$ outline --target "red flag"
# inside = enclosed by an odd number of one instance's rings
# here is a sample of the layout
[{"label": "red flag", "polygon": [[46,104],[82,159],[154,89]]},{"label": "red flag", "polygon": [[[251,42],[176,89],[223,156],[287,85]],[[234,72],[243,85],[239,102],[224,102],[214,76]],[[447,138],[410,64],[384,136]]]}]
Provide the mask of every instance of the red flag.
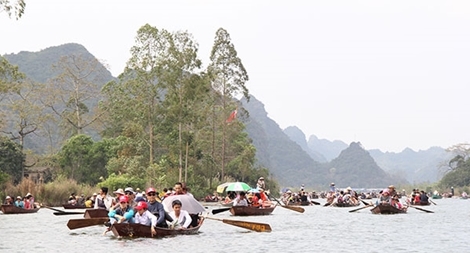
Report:
[{"label": "red flag", "polygon": [[226,121],[226,123],[230,123],[231,122],[235,119],[237,114],[237,110],[233,110],[235,111],[232,111],[229,117]]}]

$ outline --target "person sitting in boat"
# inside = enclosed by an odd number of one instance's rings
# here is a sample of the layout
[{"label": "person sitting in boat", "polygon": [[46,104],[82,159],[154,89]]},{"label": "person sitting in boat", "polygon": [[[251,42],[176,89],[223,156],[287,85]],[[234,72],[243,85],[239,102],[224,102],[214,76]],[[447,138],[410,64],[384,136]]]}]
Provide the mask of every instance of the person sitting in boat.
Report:
[{"label": "person sitting in boat", "polygon": [[406,211],[406,207],[400,203],[398,196],[396,196],[391,198],[391,205],[396,208],[402,210]]},{"label": "person sitting in boat", "polygon": [[233,202],[233,206],[248,206],[248,203],[246,197],[246,193],[244,192],[240,192],[240,194],[235,198]]},{"label": "person sitting in boat", "polygon": [[182,204],[180,200],[174,200],[172,203],[173,212],[172,210],[169,214],[169,216],[175,221],[169,226],[173,229],[186,229],[191,225],[192,219],[188,212],[187,211],[182,209]]},{"label": "person sitting in boat", "polygon": [[181,182],[177,182],[173,188],[174,192],[170,195],[181,195],[185,194],[183,187],[183,184]]},{"label": "person sitting in boat", "polygon": [[388,185],[389,195],[392,197],[398,196],[398,194],[394,186],[395,185],[390,185],[389,187]]},{"label": "person sitting in boat", "polygon": [[378,204],[385,205],[389,205],[391,201],[391,197],[390,196],[389,191],[388,189],[384,189],[382,192],[378,201]]},{"label": "person sitting in boat", "polygon": [[94,208],[94,204],[93,203],[91,195],[89,198],[88,196],[85,202],[85,207],[88,208]]},{"label": "person sitting in boat", "polygon": [[336,193],[334,192],[336,192],[335,183],[332,182],[330,185],[330,192]]},{"label": "person sitting in boat", "polygon": [[121,223],[132,223],[133,221],[134,214],[134,210],[133,208],[129,206],[129,200],[128,196],[121,196],[119,199],[119,205],[118,207],[114,209],[109,211],[108,215],[110,218],[110,224],[113,224],[114,222]]},{"label": "person sitting in boat", "polygon": [[94,202],[94,208],[97,209],[105,209],[109,211],[111,207],[115,205],[115,201],[114,198],[108,195],[108,188],[106,187],[101,187],[99,194],[99,196],[97,196]]},{"label": "person sitting in boat", "polygon": [[254,207],[259,208],[261,206],[262,202],[261,197],[259,193],[259,192],[254,194],[251,200],[251,206]]},{"label": "person sitting in boat", "polygon": [[429,205],[429,199],[426,193],[422,190],[420,193],[420,200],[419,204],[422,205]]},{"label": "person sitting in boat", "polygon": [[136,206],[137,202],[135,200],[136,196],[135,192],[132,187],[126,187],[124,191],[126,196],[128,197],[129,201],[128,203],[131,208],[132,206],[132,208]]},{"label": "person sitting in boat", "polygon": [[265,189],[261,188],[259,190],[260,198],[262,201],[261,208],[270,207],[272,206],[272,202],[268,199],[267,194],[264,190]]},{"label": "person sitting in boat", "polygon": [[146,192],[147,197],[147,201],[148,211],[152,213],[153,215],[157,217],[156,227],[157,226],[158,227],[167,228],[168,226],[166,222],[166,219],[169,219],[170,222],[174,221],[167,215],[166,214],[163,204],[157,201],[157,194],[155,189],[151,187],[147,189],[147,194]]},{"label": "person sitting in boat", "polygon": [[146,226],[150,226],[151,231],[152,235],[156,235],[156,231],[155,228],[157,224],[157,217],[151,213],[148,209],[148,207],[147,202],[141,201],[139,201],[134,209],[138,212],[135,215],[134,222],[138,224],[141,224]]},{"label": "person sitting in boat", "polygon": [[[7,196],[5,200],[4,205],[13,205],[14,203],[13,199],[9,196]],[[21,200],[21,197],[20,198]]]},{"label": "person sitting in boat", "polygon": [[17,196],[16,200],[14,204],[15,206],[20,208],[24,208],[24,203],[21,196]]}]

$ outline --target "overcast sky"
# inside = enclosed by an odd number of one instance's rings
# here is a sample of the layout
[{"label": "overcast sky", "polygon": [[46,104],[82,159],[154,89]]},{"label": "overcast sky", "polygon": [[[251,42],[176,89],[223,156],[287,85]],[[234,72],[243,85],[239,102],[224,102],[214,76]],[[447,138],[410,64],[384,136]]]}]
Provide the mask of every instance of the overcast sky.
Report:
[{"label": "overcast sky", "polygon": [[201,60],[207,65],[216,30],[221,27],[228,31],[250,78],[247,86],[252,94],[265,105],[268,116],[284,128],[295,125],[303,131],[308,139],[312,134],[321,139],[340,140],[345,142],[360,141],[366,149],[379,149],[383,151],[399,152],[408,147],[416,151],[435,146],[446,148],[453,144],[470,142],[470,1],[433,0],[411,1],[351,1],[252,1],[205,1],[199,0],[177,1],[138,0],[130,1],[106,0],[26,0],[27,6],[24,16],[19,20],[9,19],[5,13],[0,13],[0,54],[35,51],[72,42],[81,44],[97,58],[107,63],[115,76],[122,72],[138,29],[147,23],[170,31],[188,30],[199,44]]}]

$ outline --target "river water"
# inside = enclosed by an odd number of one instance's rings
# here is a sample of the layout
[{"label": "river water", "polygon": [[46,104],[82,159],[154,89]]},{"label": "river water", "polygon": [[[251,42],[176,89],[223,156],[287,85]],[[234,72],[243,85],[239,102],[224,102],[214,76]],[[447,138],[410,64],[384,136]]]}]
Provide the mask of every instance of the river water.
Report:
[{"label": "river water", "polygon": [[[452,199],[434,200],[437,205],[426,206],[422,209],[434,211],[434,213],[427,213],[410,207],[407,214],[385,215],[375,215],[370,212],[370,208],[351,213],[347,212],[356,208],[343,208],[316,206],[307,206],[304,213],[299,213],[278,206],[270,216],[231,217],[229,212],[220,213],[214,216],[224,219],[269,223],[273,231],[269,233],[259,233],[240,228],[214,220],[206,220],[197,235],[178,236],[159,239],[140,238],[132,239],[116,239],[111,232],[102,236],[105,226],[97,226],[73,230],[69,230],[66,224],[69,218],[82,218],[82,215],[54,216],[52,210],[42,208],[37,214],[5,215],[0,212],[0,252],[118,252],[189,252],[193,253],[202,252],[350,252],[439,252],[443,253],[462,252],[470,252],[469,238],[470,234],[470,200]],[[208,206],[208,210],[222,208],[221,206]],[[323,204],[324,200],[316,200]]]}]

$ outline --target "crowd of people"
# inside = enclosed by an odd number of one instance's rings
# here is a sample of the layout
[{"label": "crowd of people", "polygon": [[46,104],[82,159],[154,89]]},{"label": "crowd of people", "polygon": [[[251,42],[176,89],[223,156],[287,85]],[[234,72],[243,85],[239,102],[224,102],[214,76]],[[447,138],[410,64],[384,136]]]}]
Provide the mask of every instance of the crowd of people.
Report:
[{"label": "crowd of people", "polygon": [[94,208],[107,209],[110,221],[104,225],[108,226],[105,233],[109,231],[112,224],[117,223],[137,223],[149,226],[152,234],[156,233],[155,227],[178,229],[186,229],[192,227],[198,226],[201,220],[198,214],[190,213],[184,209],[183,203],[177,199],[173,200],[171,204],[172,211],[166,212],[161,202],[167,197],[177,195],[187,195],[194,198],[187,187],[183,183],[177,182],[173,188],[166,188],[159,192],[154,188],[150,187],[145,191],[135,191],[131,186],[124,189],[119,189],[113,192],[114,198],[108,194],[108,188],[102,187],[94,202]]},{"label": "crowd of people", "polygon": [[265,185],[264,177],[260,177],[257,182],[256,188],[245,192],[242,191],[237,193],[238,192],[231,191],[227,192],[227,196],[224,198],[223,203],[227,205],[240,206],[250,206],[258,208],[263,208],[272,207],[273,205],[272,201],[269,198],[269,191],[265,191],[266,183]]},{"label": "crowd of people", "polygon": [[17,207],[27,209],[31,209],[38,208],[35,203],[35,201],[33,196],[31,193],[27,193],[24,197],[18,196],[17,196],[15,200],[11,199],[13,198],[9,196],[6,197],[4,204],[7,205],[13,205]]}]

